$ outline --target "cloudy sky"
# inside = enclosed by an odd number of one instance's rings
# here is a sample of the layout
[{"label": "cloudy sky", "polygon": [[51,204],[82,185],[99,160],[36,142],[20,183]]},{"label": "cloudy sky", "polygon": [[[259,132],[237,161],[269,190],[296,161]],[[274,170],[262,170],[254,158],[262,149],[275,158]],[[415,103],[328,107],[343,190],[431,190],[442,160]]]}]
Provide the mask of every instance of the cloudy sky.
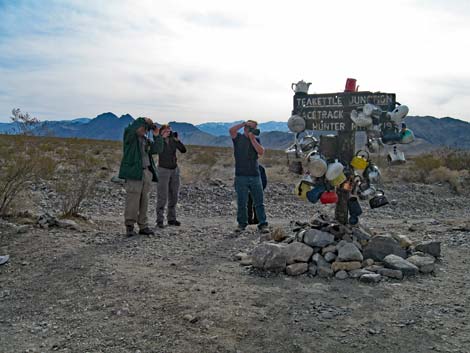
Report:
[{"label": "cloudy sky", "polygon": [[0,0],[0,122],[7,122],[12,108],[17,107],[43,120],[70,119],[80,117],[93,117],[102,112],[111,111],[118,115],[129,113],[135,116],[149,116],[161,122],[173,120],[197,123],[208,121],[231,121],[236,119],[287,120],[292,108],[291,83],[302,79],[312,82],[310,92],[321,93],[343,91],[346,77],[356,77],[362,90],[395,92],[399,102],[409,105],[411,115],[449,116],[470,121],[470,0],[331,0],[283,1],[239,0],[235,1],[83,0],[47,1]]}]

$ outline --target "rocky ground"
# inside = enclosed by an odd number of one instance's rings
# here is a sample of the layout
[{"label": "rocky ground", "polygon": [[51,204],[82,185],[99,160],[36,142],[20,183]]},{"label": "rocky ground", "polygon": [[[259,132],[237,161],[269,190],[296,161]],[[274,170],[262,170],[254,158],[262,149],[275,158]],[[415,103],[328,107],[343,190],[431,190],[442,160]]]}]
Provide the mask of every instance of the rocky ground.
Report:
[{"label": "rocky ground", "polygon": [[[294,277],[281,273],[271,273],[241,265],[234,257],[239,252],[250,253],[259,243],[259,235],[253,227],[238,236],[234,234],[235,222],[234,192],[230,182],[213,180],[183,185],[178,213],[183,225],[160,230],[154,237],[140,236],[128,239],[123,236],[122,216],[124,193],[121,185],[107,181],[100,182],[95,199],[86,203],[84,219],[58,223],[43,217],[42,224],[50,223],[48,228],[39,228],[37,216],[45,212],[55,215],[54,194],[40,184],[33,191],[33,197],[41,200],[39,209],[23,218],[0,221],[0,254],[10,254],[10,261],[0,267],[0,352],[111,352],[206,353],[371,352],[470,352],[470,281],[468,256],[470,249],[470,213],[468,194],[456,195],[447,185],[397,184],[385,185],[391,205],[374,210],[366,208],[360,224],[376,235],[407,235],[412,241],[441,240],[442,255],[433,274],[421,274],[401,280],[385,279],[376,284],[363,283],[358,280],[314,277],[307,274]],[[293,235],[296,221],[308,221],[322,213],[332,216],[333,208],[301,202],[292,195],[293,186],[287,183],[271,183],[266,192],[267,213],[271,226]],[[152,200],[152,219],[155,206]]]}]

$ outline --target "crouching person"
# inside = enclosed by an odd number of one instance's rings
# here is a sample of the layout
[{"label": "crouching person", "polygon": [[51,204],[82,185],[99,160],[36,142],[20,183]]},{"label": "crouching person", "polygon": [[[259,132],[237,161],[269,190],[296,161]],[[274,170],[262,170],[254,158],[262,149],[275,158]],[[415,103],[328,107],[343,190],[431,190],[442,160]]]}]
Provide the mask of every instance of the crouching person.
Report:
[{"label": "crouching person", "polygon": [[[159,135],[159,130],[149,118],[138,118],[125,129],[123,141],[123,156],[120,167],[119,176],[121,179],[125,179],[125,186],[126,194],[124,218],[125,218],[126,234],[129,237],[136,235],[134,228],[136,222],[139,227],[139,234],[150,235],[154,235],[154,231],[149,228],[147,215],[149,198],[149,194],[151,191],[152,182],[158,182],[157,170],[152,155],[160,153],[163,149],[163,139],[164,135]],[[153,141],[147,137],[148,131],[153,131]]]}]

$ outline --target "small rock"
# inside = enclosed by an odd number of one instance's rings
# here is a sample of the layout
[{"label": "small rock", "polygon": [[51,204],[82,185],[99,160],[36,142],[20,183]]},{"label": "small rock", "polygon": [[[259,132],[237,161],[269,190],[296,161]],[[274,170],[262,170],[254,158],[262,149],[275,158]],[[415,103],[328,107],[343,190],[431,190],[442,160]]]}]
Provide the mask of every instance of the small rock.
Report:
[{"label": "small rock", "polygon": [[313,247],[321,247],[321,248],[331,244],[334,242],[334,237],[332,234],[315,229],[310,229],[305,232],[303,239],[304,243]]},{"label": "small rock", "polygon": [[441,242],[437,241],[426,241],[421,243],[420,243],[414,248],[418,251],[420,251],[431,255],[435,257],[440,257],[441,255]]},{"label": "small rock", "polygon": [[335,278],[342,280],[343,280],[349,277],[347,272],[343,270],[338,271],[335,275]]},{"label": "small rock", "polygon": [[403,249],[407,249],[408,248],[413,244],[411,240],[405,235],[399,234],[394,234],[393,237],[399,244]]},{"label": "small rock", "polygon": [[374,260],[369,258],[370,259],[367,259],[362,262],[362,266],[365,267],[374,265]]},{"label": "small rock", "polygon": [[277,242],[281,242],[288,237],[287,236],[286,232],[282,229],[283,228],[277,227],[273,229],[272,234],[272,239],[276,241]]},{"label": "small rock", "polygon": [[315,276],[317,273],[317,266],[315,264],[311,263],[310,262],[308,269],[309,274],[313,276]]},{"label": "small rock", "polygon": [[60,228],[64,228],[76,230],[79,230],[79,226],[78,225],[75,221],[67,219],[61,219],[57,221],[57,226]]},{"label": "small rock", "polygon": [[198,319],[197,317],[190,314],[185,314],[183,317],[185,320],[191,323],[195,323],[199,320]]},{"label": "small rock", "polygon": [[352,278],[358,278],[365,274],[373,274],[373,272],[365,270],[366,269],[356,269],[348,272],[349,277]]},{"label": "small rock", "polygon": [[308,271],[308,263],[295,263],[286,267],[286,273],[291,276],[296,276],[304,273]]},{"label": "small rock", "polygon": [[251,266],[253,263],[252,257],[247,255],[248,256],[243,257],[240,261],[240,265],[243,266]]},{"label": "small rock", "polygon": [[342,262],[334,261],[331,266],[333,271],[336,272],[341,270],[348,271],[349,271],[362,268],[361,267],[361,262],[356,261],[348,262]]},{"label": "small rock", "polygon": [[237,262],[238,261],[242,260],[242,258],[243,258],[249,255],[247,255],[247,254],[243,252],[240,252],[238,253],[234,256],[234,258]]},{"label": "small rock", "polygon": [[382,277],[380,274],[376,274],[372,273],[374,274],[365,274],[360,277],[360,281],[366,283],[379,283]]},{"label": "small rock", "polygon": [[382,268],[377,270],[377,273],[383,276],[391,278],[400,280],[403,279],[403,273],[399,270],[395,270],[386,268]]},{"label": "small rock", "polygon": [[326,261],[330,263],[335,260],[337,256],[333,253],[331,252],[327,252],[326,254],[325,252],[324,258]]},{"label": "small rock", "polygon": [[293,264],[297,262],[308,262],[313,254],[313,249],[309,246],[303,243],[299,242],[296,242],[289,244],[283,248],[286,258],[286,262],[288,265]]},{"label": "small rock", "polygon": [[318,276],[324,278],[332,277],[334,274],[333,270],[329,267],[319,267],[317,270]]},{"label": "small rock", "polygon": [[435,258],[430,256],[424,256],[415,255],[408,257],[406,260],[418,267],[420,272],[423,273],[430,273],[434,271],[435,267]]},{"label": "small rock", "polygon": [[399,256],[393,254],[386,256],[383,260],[386,267],[393,269],[402,271],[403,275],[416,275],[419,271],[418,267],[414,265],[408,261]]},{"label": "small rock", "polygon": [[363,256],[359,249],[352,243],[348,243],[341,246],[338,250],[338,254],[337,261],[343,262],[354,261],[363,261]]},{"label": "small rock", "polygon": [[28,232],[29,228],[29,226],[27,225],[22,225],[17,227],[16,228],[16,233],[19,234],[23,234]]},{"label": "small rock", "polygon": [[321,249],[321,254],[324,255],[329,252],[334,253],[338,250],[337,249],[336,245],[331,245],[327,246]]}]

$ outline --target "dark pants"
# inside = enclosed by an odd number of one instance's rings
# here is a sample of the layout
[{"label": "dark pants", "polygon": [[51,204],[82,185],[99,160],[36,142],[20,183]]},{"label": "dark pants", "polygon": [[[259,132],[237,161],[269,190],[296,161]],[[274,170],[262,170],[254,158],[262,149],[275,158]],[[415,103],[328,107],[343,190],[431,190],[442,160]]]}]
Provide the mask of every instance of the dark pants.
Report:
[{"label": "dark pants", "polygon": [[263,196],[263,190],[260,176],[235,176],[235,188],[237,195],[237,204],[238,208],[237,213],[237,221],[240,226],[245,227],[248,223],[248,202],[249,194],[251,194],[253,198],[254,207],[261,226],[267,225]]},{"label": "dark pants", "polygon": [[258,224],[259,222],[259,221],[256,214],[256,210],[254,206],[253,198],[251,194],[252,193],[249,193],[248,198],[248,224]]}]

